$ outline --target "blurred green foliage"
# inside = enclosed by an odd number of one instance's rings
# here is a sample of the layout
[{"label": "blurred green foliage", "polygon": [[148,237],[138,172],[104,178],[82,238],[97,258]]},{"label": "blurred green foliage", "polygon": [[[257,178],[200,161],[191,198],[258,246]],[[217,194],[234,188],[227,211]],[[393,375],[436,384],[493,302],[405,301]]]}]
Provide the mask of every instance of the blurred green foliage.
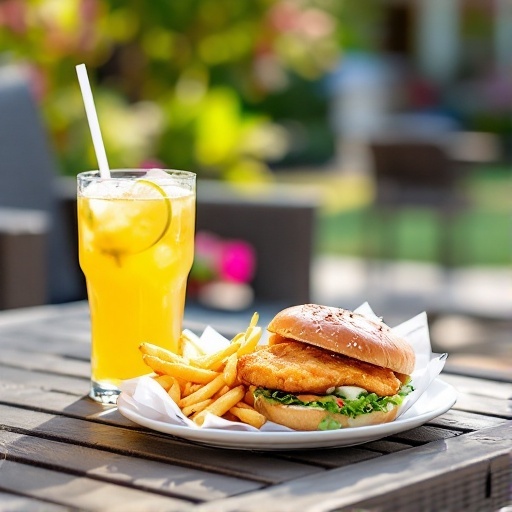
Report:
[{"label": "blurred green foliage", "polygon": [[[65,174],[73,174],[96,165],[74,67],[83,61],[88,68],[110,166],[114,168],[154,165],[195,170],[205,176],[237,179],[269,176],[268,163],[283,161],[290,155],[308,153],[319,159],[329,153],[329,131],[325,128],[327,100],[317,81],[338,62],[342,36],[340,26],[342,2],[335,0],[254,0],[250,2],[235,0],[2,0],[0,4],[0,63],[21,62],[31,77]],[[304,148],[317,140],[317,148]],[[312,130],[323,136],[309,137]]]}]

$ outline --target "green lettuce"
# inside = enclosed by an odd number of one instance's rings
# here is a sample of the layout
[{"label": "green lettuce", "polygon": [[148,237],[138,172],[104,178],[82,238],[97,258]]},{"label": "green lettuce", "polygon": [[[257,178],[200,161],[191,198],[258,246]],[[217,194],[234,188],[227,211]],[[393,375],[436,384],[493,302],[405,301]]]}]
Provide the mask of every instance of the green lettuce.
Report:
[{"label": "green lettuce", "polygon": [[[280,391],[261,388],[257,388],[254,392],[254,396],[261,396],[267,400],[285,405],[294,405],[306,407],[319,408],[334,414],[341,414],[353,418],[363,414],[368,414],[377,411],[387,411],[390,403],[393,406],[398,406],[402,404],[404,398],[415,389],[409,382],[402,386],[397,394],[390,396],[385,396],[381,397],[374,393],[365,392],[360,394],[356,399],[348,400],[335,392],[322,396],[318,396],[316,400],[308,401],[303,401],[293,394]],[[322,430],[327,430],[340,428],[340,424],[335,420],[331,418],[327,418],[318,426]]]}]

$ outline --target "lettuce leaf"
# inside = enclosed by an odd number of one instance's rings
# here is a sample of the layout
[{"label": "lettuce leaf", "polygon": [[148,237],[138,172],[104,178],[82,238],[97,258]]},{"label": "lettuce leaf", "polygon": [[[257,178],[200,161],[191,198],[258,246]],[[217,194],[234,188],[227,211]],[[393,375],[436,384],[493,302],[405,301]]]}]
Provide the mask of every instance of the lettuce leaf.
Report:
[{"label": "lettuce leaf", "polygon": [[[277,390],[270,390],[262,388],[257,388],[254,392],[254,396],[261,396],[270,401],[276,402],[286,405],[294,405],[306,407],[320,408],[334,414],[342,414],[349,417],[354,418],[362,414],[366,414],[378,411],[387,411],[390,404],[395,407],[402,404],[404,397],[414,390],[410,383],[404,384],[396,395],[381,397],[374,393],[361,393],[356,399],[352,400],[345,399],[333,394],[319,396],[317,400],[309,401],[303,401],[293,394],[284,392]],[[333,427],[325,424],[324,428],[329,429]]]}]

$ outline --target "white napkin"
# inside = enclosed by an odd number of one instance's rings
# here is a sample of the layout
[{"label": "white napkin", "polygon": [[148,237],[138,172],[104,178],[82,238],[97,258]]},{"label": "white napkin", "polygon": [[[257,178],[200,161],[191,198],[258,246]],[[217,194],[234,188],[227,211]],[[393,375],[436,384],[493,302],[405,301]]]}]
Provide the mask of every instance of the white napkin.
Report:
[{"label": "white napkin", "polygon": [[[199,426],[182,414],[181,410],[160,385],[150,376],[145,376],[125,381],[121,385],[122,392],[118,400],[118,405],[149,419],[192,428],[233,430],[242,431],[257,431],[259,430],[247,424],[229,421],[211,414],[207,414],[203,425]],[[397,334],[407,340],[414,349],[416,357],[415,368],[411,376],[414,391],[407,396],[400,408],[398,417],[411,407],[421,396],[443,369],[447,354],[432,353],[426,312],[422,313],[391,329]],[[214,352],[227,345],[231,342],[223,337],[211,327],[207,327],[203,333],[196,341],[206,351]],[[289,428],[267,421],[260,430],[265,431],[292,431]],[[355,311],[371,318],[378,319],[368,303],[364,303]]]}]

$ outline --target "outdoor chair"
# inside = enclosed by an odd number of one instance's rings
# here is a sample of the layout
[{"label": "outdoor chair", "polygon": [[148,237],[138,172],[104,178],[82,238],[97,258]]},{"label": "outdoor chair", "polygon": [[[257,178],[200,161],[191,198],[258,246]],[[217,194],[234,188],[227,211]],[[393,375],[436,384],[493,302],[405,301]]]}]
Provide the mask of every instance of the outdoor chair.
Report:
[{"label": "outdoor chair", "polygon": [[[45,275],[36,280],[33,273],[22,272],[22,265],[7,268],[4,263],[0,268],[0,273],[10,272],[9,281],[17,283],[18,294],[25,293],[26,298],[17,297],[16,303],[23,305],[41,301],[53,303],[65,302],[83,298],[84,290],[77,260],[73,250],[72,227],[67,223],[75,221],[62,215],[56,187],[58,178],[57,165],[42,121],[28,82],[17,68],[9,66],[0,67],[0,207],[21,210],[39,211],[49,222],[46,239],[45,261],[44,265],[33,259],[42,257],[41,250],[31,251],[21,243],[19,258],[32,259],[34,268],[41,268]],[[41,296],[40,284],[43,280],[46,284],[46,292]],[[14,267],[18,269],[18,275],[12,275]],[[10,229],[9,235],[12,240],[14,235]],[[7,299],[4,304],[14,304]],[[16,217],[23,220],[23,216]]]},{"label": "outdoor chair", "polygon": [[438,234],[437,246],[439,263],[447,267],[452,266],[454,257],[453,236],[453,222],[467,204],[460,187],[459,168],[439,143],[422,140],[396,139],[398,140],[375,140],[370,143],[369,148],[373,160],[375,185],[375,198],[372,208],[373,217],[378,223],[379,255],[385,258],[392,258],[398,243],[396,215],[408,208],[427,208],[437,216]]}]

